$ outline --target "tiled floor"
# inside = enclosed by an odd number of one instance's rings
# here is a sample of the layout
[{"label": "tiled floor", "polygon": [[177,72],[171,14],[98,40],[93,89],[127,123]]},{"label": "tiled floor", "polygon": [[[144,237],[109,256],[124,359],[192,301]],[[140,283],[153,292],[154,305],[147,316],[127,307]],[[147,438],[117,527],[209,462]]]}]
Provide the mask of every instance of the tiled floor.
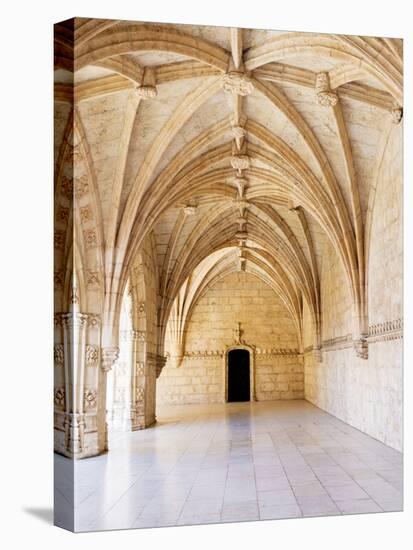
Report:
[{"label": "tiled floor", "polygon": [[[402,455],[305,401],[234,403],[222,405],[194,405],[163,407],[158,410],[158,425],[147,430],[118,435],[111,441],[112,450],[107,455],[76,462],[76,530],[84,531],[91,530],[181,525],[391,511],[402,510]],[[57,457],[56,468],[65,459]]]}]

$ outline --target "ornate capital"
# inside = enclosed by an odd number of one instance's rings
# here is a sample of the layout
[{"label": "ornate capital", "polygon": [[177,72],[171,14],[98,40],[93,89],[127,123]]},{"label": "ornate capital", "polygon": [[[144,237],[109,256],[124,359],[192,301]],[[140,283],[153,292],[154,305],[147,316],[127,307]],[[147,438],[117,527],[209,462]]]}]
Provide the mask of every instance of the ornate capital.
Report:
[{"label": "ornate capital", "polygon": [[319,105],[327,107],[332,107],[336,105],[338,101],[338,96],[336,92],[331,91],[328,73],[318,73],[316,76],[316,80],[315,89]]},{"label": "ornate capital", "polygon": [[230,71],[223,76],[223,84],[225,92],[232,93],[242,96],[246,96],[252,93],[254,88],[251,80],[249,76],[242,72],[236,71]]},{"label": "ornate capital", "polygon": [[102,370],[106,372],[110,371],[113,365],[117,360],[119,356],[119,348],[115,347],[109,347],[107,348],[103,348],[102,351],[102,357],[101,364]]}]

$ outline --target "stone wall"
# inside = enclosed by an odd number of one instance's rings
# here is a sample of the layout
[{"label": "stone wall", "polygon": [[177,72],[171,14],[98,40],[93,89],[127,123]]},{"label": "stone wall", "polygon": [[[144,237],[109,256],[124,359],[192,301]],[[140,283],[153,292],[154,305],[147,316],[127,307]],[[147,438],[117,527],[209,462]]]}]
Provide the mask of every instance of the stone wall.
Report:
[{"label": "stone wall", "polygon": [[[377,183],[370,200],[368,279],[368,307],[369,319],[368,360],[358,359],[352,347],[352,322],[351,299],[341,262],[330,245],[326,245],[321,276],[321,290],[323,323],[322,336],[323,342],[322,363],[318,363],[311,352],[305,353],[305,397],[314,404],[396,449],[402,449],[402,240],[402,204],[400,142],[400,129],[396,127],[390,135],[378,172]],[[311,330],[306,325],[305,334]]]},{"label": "stone wall", "polygon": [[227,276],[216,283],[200,298],[187,325],[185,352],[182,364],[178,367],[172,367],[168,361],[157,383],[157,402],[161,404],[170,403],[205,403],[222,402],[225,398],[225,349],[234,345],[234,331],[239,321],[242,330],[241,339],[250,346],[254,347],[255,379],[255,396],[257,400],[289,399],[302,398],[304,394],[303,367],[300,363],[297,353],[298,344],[296,331],[292,318],[282,302],[271,288],[253,275],[241,271]]}]

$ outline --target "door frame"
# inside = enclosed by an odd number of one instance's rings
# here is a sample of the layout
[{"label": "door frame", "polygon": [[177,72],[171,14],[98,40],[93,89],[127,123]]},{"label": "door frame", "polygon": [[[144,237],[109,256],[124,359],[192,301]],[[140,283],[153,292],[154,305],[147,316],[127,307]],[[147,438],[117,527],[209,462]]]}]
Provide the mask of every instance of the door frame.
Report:
[{"label": "door frame", "polygon": [[256,401],[255,392],[255,352],[254,348],[245,344],[235,344],[227,347],[224,354],[223,375],[224,380],[223,387],[224,389],[223,402],[226,403],[228,402],[228,357],[230,351],[240,349],[245,350],[249,352],[250,385],[250,401]]}]

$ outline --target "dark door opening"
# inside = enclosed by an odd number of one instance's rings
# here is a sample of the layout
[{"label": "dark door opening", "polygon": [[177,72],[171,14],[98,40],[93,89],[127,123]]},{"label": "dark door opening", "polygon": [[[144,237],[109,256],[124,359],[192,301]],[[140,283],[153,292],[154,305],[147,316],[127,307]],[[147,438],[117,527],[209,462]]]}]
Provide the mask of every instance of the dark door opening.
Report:
[{"label": "dark door opening", "polygon": [[228,402],[249,401],[250,399],[250,355],[248,351],[243,349],[230,350],[228,354]]}]

